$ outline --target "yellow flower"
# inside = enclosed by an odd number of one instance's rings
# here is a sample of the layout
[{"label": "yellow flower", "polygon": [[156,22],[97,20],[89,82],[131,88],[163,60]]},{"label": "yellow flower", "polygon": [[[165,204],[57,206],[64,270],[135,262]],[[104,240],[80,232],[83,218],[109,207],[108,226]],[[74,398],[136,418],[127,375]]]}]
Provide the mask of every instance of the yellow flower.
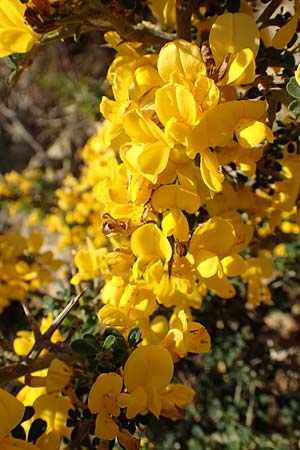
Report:
[{"label": "yellow flower", "polygon": [[40,35],[34,32],[30,26],[24,23],[24,14],[27,7],[18,0],[1,0],[0,7],[0,58],[15,52],[22,53],[29,51],[40,37]]},{"label": "yellow flower", "polygon": [[180,384],[170,384],[162,395],[161,397],[162,401],[162,406],[161,415],[165,417],[169,418],[175,421],[184,417],[183,409],[190,403],[191,403],[195,395],[195,391],[191,387]]},{"label": "yellow flower", "polygon": [[200,205],[200,198],[198,194],[188,186],[187,187],[177,184],[171,185],[165,185],[158,188],[154,193],[151,198],[151,202],[154,210],[158,212],[162,212],[167,209],[177,208],[181,210],[184,210],[190,214],[194,213],[199,209]]},{"label": "yellow flower", "polygon": [[203,225],[197,228],[192,237],[190,244],[190,251],[194,256],[197,269],[200,275],[205,278],[208,278],[218,273],[222,276],[223,272],[221,261],[222,258],[228,255],[235,240],[235,232],[231,223],[223,218],[215,217],[210,219]]},{"label": "yellow flower", "polygon": [[[59,450],[62,436],[69,438],[73,428],[67,427],[66,423],[68,416],[68,411],[74,408],[69,399],[58,394],[44,394],[37,398],[33,404],[35,412],[33,419],[41,418],[47,422],[47,430],[37,441],[37,446],[42,450],[47,450],[51,448],[51,450]],[[51,447],[47,446],[51,444]]]},{"label": "yellow flower", "polygon": [[255,306],[259,306],[262,303],[270,303],[271,299],[271,293],[267,285],[268,281],[273,273],[273,265],[269,254],[256,257],[250,258],[246,261],[246,270],[242,275],[242,279],[244,283],[248,282],[247,293],[247,300]]},{"label": "yellow flower", "polygon": [[162,406],[161,395],[171,381],[173,374],[173,362],[170,353],[163,347],[159,345],[148,345],[139,347],[133,351],[127,360],[124,369],[124,384],[129,394],[121,394],[119,397],[119,403],[121,407],[127,407],[127,417],[132,418],[139,414],[146,414],[149,410],[158,418],[160,414]]},{"label": "yellow flower", "polygon": [[250,83],[255,79],[255,58],[258,52],[260,39],[259,31],[254,19],[247,14],[239,12],[234,14],[230,13],[226,13],[219,16],[212,26],[209,38],[210,47],[217,67],[221,65],[229,55],[230,57],[226,73],[220,84],[231,84],[238,85]]},{"label": "yellow flower", "polygon": [[121,376],[115,373],[106,373],[98,376],[90,391],[88,399],[88,405],[90,410],[93,414],[97,413],[95,435],[101,439],[106,440],[111,440],[115,438],[119,432],[119,428],[113,417],[118,417],[120,413],[120,408],[118,402],[118,398],[123,386],[123,380]]},{"label": "yellow flower", "polygon": [[0,446],[1,450],[11,450],[15,449],[24,450],[38,450],[38,447],[32,444],[26,442],[20,439],[16,439],[10,436],[10,432],[19,424],[24,414],[25,410],[23,403],[7,392],[0,387],[0,415],[1,419],[0,424]]},{"label": "yellow flower", "polygon": [[51,361],[48,371],[45,384],[47,393],[50,394],[61,391],[67,386],[68,386],[71,380],[73,373],[72,369],[63,362],[56,358]]},{"label": "yellow flower", "polygon": [[[61,440],[62,436],[69,438],[72,428],[66,426],[66,422],[68,417],[68,410],[74,407],[68,398],[57,394],[47,394],[45,387],[35,387],[25,386],[18,392],[18,399],[22,401],[27,406],[33,406],[35,413],[33,417],[28,421],[24,422],[24,428],[27,434],[33,421],[40,418],[47,422],[47,428],[44,434],[38,438],[37,445],[39,450],[59,450],[61,447]],[[40,375],[44,375],[46,371],[39,371]],[[46,376],[43,380],[45,385]]]},{"label": "yellow flower", "polygon": [[165,213],[162,222],[162,229],[166,236],[170,236],[173,235],[175,239],[181,242],[187,242],[189,239],[189,227],[188,222],[184,214],[177,208],[171,208],[170,211]]},{"label": "yellow flower", "polygon": [[167,44],[161,49],[158,57],[157,66],[159,74],[165,82],[172,82],[172,77],[174,73],[182,75],[187,79],[195,82],[199,75],[206,75],[206,67],[202,59],[199,47],[186,41],[179,39]]},{"label": "yellow flower", "polygon": [[210,349],[210,337],[204,326],[196,322],[191,321],[187,313],[182,309],[175,311],[170,319],[170,329],[166,337],[163,342],[170,352],[175,353],[175,361],[179,358],[185,357],[189,352],[194,353],[207,353]]},{"label": "yellow flower", "polygon": [[174,30],[176,23],[176,0],[149,0],[148,4],[154,16],[158,18],[163,28]]},{"label": "yellow flower", "polygon": [[88,249],[80,249],[76,254],[74,260],[75,264],[78,269],[78,273],[71,278],[71,284],[78,284],[84,280],[89,280],[94,278],[100,275],[100,265],[101,259],[105,251],[104,249],[96,249],[90,239],[87,240],[88,245]]},{"label": "yellow flower", "polygon": [[143,225],[133,232],[130,243],[133,254],[138,258],[135,264],[139,265],[140,263],[147,264],[153,260],[160,259],[163,261],[170,261],[172,254],[172,249],[170,244],[168,240],[161,230],[155,225],[151,223]]},{"label": "yellow flower", "polygon": [[147,318],[154,312],[156,305],[156,299],[152,291],[148,288],[147,284],[142,281],[134,285],[129,284],[126,286],[122,296],[120,299],[119,306],[120,310],[126,314],[130,320],[138,320],[142,319]]},{"label": "yellow flower", "polygon": [[124,130],[131,138],[132,142],[122,148],[121,155],[122,159],[125,163],[129,170],[133,173],[137,172],[153,183],[155,183],[159,174],[166,168],[168,161],[170,152],[170,148],[166,141],[162,130],[151,120],[146,117],[146,115],[139,111],[133,110],[126,114],[123,121]]}]

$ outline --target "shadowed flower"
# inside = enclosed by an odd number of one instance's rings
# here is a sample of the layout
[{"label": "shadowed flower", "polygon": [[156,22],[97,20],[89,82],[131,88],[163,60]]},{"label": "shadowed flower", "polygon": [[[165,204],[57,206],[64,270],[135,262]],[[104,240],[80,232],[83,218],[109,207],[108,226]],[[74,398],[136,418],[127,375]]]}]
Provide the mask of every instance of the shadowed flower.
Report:
[{"label": "shadowed flower", "polygon": [[0,424],[0,446],[1,450],[11,450],[15,449],[26,450],[38,450],[38,448],[34,445],[26,442],[20,439],[16,439],[10,436],[10,432],[18,425],[23,417],[25,410],[24,405],[12,395],[0,388],[0,415],[1,419]]},{"label": "shadowed flower", "polygon": [[0,7],[0,57],[8,55],[12,53],[24,53],[29,51],[40,37],[40,35],[34,32],[30,26],[24,23],[24,14],[26,10],[26,6],[19,0],[1,0]]}]

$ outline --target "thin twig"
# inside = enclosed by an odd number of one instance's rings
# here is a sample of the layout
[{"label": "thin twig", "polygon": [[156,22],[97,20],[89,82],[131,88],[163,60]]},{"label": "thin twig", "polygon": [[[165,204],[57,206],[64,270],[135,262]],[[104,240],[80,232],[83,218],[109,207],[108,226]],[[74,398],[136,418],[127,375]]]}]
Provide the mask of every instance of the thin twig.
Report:
[{"label": "thin twig", "polygon": [[255,400],[256,380],[253,380],[250,386],[250,397],[248,406],[246,414],[246,419],[245,423],[247,427],[251,427],[252,425],[253,420],[253,416],[255,401]]},{"label": "thin twig", "polygon": [[176,0],[176,18],[177,38],[184,39],[190,41],[191,39],[191,19],[193,12],[197,10],[200,2],[197,0]]},{"label": "thin twig", "polygon": [[19,135],[36,153],[40,154],[44,154],[44,149],[35,139],[29,132],[22,123],[15,112],[11,109],[6,106],[3,102],[0,102],[0,113],[7,119],[11,122],[11,124],[7,123],[6,128],[13,136]]},{"label": "thin twig", "polygon": [[256,21],[258,26],[260,29],[264,28],[272,15],[282,2],[282,0],[274,0],[270,2],[269,2],[268,6],[263,10],[261,14]]},{"label": "thin twig", "polygon": [[46,332],[41,335],[40,339],[36,341],[32,349],[26,357],[22,361],[0,368],[0,386],[6,384],[13,379],[16,379],[29,373],[48,368],[51,362],[55,358],[62,359],[67,363],[78,362],[79,357],[70,353],[69,346],[61,342],[55,344],[51,343],[51,345],[53,352],[49,352],[45,355],[39,356],[42,350],[48,347],[50,342],[51,337],[70,311],[76,304],[82,296],[86,290],[85,288],[80,294],[73,298],[56,318]]}]

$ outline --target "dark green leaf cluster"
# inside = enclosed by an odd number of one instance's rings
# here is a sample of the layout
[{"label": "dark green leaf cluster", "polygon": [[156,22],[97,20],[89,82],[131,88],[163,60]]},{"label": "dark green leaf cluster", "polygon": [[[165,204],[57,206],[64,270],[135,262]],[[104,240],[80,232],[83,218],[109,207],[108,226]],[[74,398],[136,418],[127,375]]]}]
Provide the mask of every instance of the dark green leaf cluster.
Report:
[{"label": "dark green leaf cluster", "polygon": [[300,86],[297,81],[295,77],[292,77],[288,83],[287,86],[287,91],[294,99],[289,105],[288,107],[290,112],[296,116],[298,116],[296,120],[300,121]]}]

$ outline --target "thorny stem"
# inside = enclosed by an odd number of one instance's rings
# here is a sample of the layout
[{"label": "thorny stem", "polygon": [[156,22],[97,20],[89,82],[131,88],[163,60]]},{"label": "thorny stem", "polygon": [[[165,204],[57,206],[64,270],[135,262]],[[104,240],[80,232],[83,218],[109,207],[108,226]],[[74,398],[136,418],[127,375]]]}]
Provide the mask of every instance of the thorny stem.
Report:
[{"label": "thorny stem", "polygon": [[55,359],[60,359],[64,361],[68,364],[73,364],[81,359],[78,355],[69,354],[66,352],[55,352],[49,352],[28,363],[27,361],[14,363],[0,368],[0,386],[4,386],[13,380],[30,373],[44,369],[49,367],[52,360]]},{"label": "thorny stem", "polygon": [[29,360],[37,357],[44,348],[45,346],[50,340],[53,334],[71,310],[76,304],[85,292],[86,290],[85,288],[81,293],[74,297],[54,320],[50,327],[49,327],[45,333],[41,335],[40,339],[35,344],[27,356]]},{"label": "thorny stem", "polygon": [[[68,346],[64,347],[63,343],[59,343],[63,352],[58,351],[56,352],[50,352],[45,355],[39,357],[41,351],[49,346],[51,337],[70,311],[76,304],[82,296],[86,290],[85,288],[80,294],[73,298],[55,319],[51,325],[45,333],[41,335],[34,345],[30,352],[23,361],[0,368],[0,386],[6,384],[13,379],[16,379],[26,374],[49,367],[51,361],[56,358],[62,359],[68,362],[74,361],[74,357],[78,362],[78,357],[68,353]],[[54,350],[55,345],[58,347],[58,344],[52,344],[51,342],[51,346]]]}]

